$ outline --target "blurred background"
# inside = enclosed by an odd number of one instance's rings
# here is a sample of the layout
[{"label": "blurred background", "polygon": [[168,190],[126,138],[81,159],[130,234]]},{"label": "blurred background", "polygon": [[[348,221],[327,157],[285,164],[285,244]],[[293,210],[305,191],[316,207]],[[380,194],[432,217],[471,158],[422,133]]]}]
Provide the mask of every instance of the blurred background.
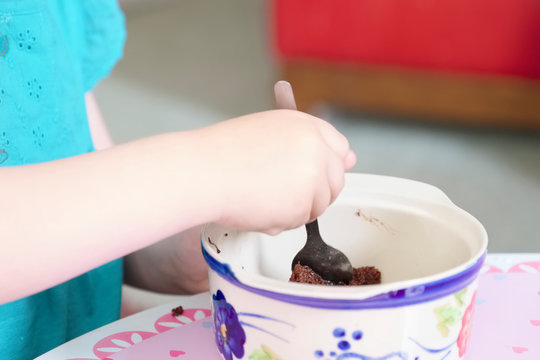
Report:
[{"label": "blurred background", "polygon": [[95,92],[114,139],[118,143],[167,131],[197,128],[236,116],[273,108],[273,83],[281,78],[291,81],[300,109],[327,119],[348,137],[359,159],[353,171],[404,177],[430,183],[442,189],[455,203],[475,216],[484,224],[490,237],[489,252],[540,252],[540,12],[540,3],[535,0],[501,0],[495,3],[485,0],[440,0],[430,4],[417,0],[386,1],[239,0],[122,0],[121,5],[126,13],[128,36],[124,57],[109,78],[100,83]]}]

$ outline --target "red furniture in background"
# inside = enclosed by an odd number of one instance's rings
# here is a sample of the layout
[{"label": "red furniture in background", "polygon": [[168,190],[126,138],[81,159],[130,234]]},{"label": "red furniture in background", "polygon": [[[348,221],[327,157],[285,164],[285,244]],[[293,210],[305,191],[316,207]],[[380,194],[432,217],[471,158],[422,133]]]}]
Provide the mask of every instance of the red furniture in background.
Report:
[{"label": "red furniture in background", "polygon": [[536,0],[273,0],[273,29],[275,49],[281,63],[284,77],[293,83],[300,108],[307,110],[319,102],[327,102],[340,106],[465,122],[540,129],[540,1]]}]

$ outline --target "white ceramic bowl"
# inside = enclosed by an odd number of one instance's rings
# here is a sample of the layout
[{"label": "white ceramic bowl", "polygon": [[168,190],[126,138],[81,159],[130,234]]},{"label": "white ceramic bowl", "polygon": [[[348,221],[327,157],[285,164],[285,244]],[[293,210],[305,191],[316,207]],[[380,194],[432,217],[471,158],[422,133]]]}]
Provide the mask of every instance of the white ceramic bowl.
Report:
[{"label": "white ceramic bowl", "polygon": [[346,253],[354,266],[376,266],[382,273],[382,284],[355,287],[310,285],[288,282],[293,257],[304,244],[306,236],[304,228],[287,231],[274,237],[259,233],[238,232],[215,225],[207,225],[202,232],[203,253],[208,263],[213,307],[215,341],[224,359],[282,359],[287,360],[334,359],[397,360],[460,359],[465,354],[477,283],[476,279],[485,257],[487,246],[487,235],[481,224],[473,217],[452,203],[444,193],[433,186],[405,179],[363,174],[347,174],[345,188],[338,198],[319,219],[320,234],[328,243]]}]

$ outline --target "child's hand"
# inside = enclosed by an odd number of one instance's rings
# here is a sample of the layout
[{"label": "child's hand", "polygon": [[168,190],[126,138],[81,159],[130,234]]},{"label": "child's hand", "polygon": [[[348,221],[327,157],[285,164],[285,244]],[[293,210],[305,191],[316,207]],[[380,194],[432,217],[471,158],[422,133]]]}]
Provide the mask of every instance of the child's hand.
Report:
[{"label": "child's hand", "polygon": [[210,192],[220,199],[217,222],[225,226],[274,234],[284,230],[300,226],[316,218],[333,202],[344,186],[344,173],[355,164],[356,158],[346,138],[327,122],[304,113],[290,110],[276,110],[244,116],[220,123],[200,130],[204,141],[202,146],[212,165],[210,176],[214,177],[215,190]]}]

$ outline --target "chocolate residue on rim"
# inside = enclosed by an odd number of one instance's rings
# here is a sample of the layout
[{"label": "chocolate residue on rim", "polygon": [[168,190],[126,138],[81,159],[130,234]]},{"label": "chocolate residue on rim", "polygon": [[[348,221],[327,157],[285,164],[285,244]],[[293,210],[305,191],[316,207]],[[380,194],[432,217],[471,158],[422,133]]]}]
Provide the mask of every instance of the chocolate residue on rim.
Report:
[{"label": "chocolate residue on rim", "polygon": [[389,232],[394,235],[397,231],[386,224],[381,220],[375,217],[368,215],[364,212],[363,212],[359,209],[358,208],[355,212],[356,215],[361,218],[367,222],[372,224],[376,226],[377,228],[381,228]]},{"label": "chocolate residue on rim", "polygon": [[209,244],[210,244],[215,247],[216,250],[218,254],[221,252],[221,251],[216,244],[211,241],[210,237],[208,237],[208,240]]}]

